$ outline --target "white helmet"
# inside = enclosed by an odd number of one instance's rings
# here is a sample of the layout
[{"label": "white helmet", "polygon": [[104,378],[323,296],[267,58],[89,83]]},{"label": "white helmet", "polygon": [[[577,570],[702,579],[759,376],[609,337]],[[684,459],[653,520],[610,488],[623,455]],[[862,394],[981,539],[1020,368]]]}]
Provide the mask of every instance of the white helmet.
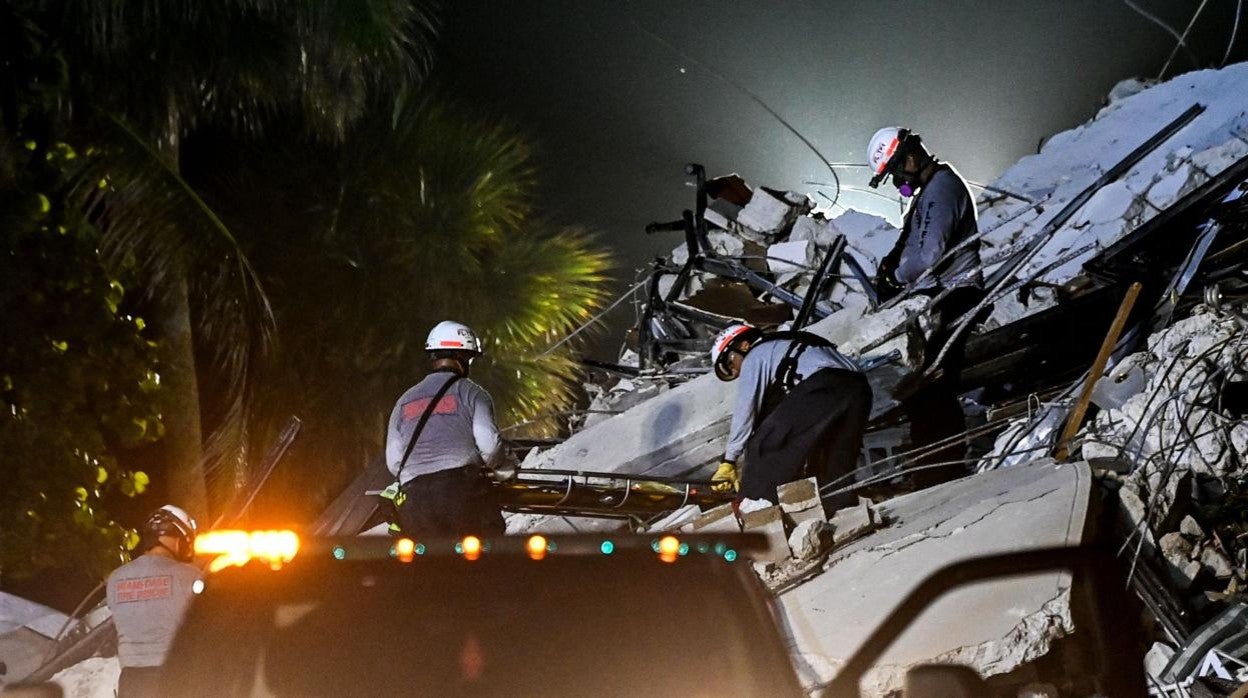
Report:
[{"label": "white helmet", "polygon": [[717,334],[711,346],[711,360],[716,376],[722,380],[729,381],[735,378],[728,369],[726,360],[732,353],[728,350],[740,341],[755,340],[762,335],[761,331],[752,326],[744,324],[735,324],[729,326]]},{"label": "white helmet", "polygon": [[868,163],[874,176],[880,176],[900,144],[902,129],[895,127],[886,127],[878,130],[871,139],[867,151]]},{"label": "white helmet", "polygon": [[196,521],[183,509],[175,505],[167,504],[157,509],[149,516],[140,532],[144,540],[143,549],[145,550],[160,543],[160,537],[171,537],[178,541],[175,546],[176,550],[169,550],[179,559],[186,561],[192,560],[194,541],[198,531]]},{"label": "white helmet", "polygon": [[426,351],[465,351],[480,355],[482,351],[480,339],[472,329],[461,323],[447,320],[439,323],[431,330],[427,338],[425,347]]}]

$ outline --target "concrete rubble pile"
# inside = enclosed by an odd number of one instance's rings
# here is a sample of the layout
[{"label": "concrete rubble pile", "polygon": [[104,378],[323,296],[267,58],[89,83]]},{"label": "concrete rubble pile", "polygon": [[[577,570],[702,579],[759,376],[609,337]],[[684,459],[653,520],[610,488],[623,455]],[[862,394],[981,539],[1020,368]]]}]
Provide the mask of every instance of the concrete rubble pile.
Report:
[{"label": "concrete rubble pile", "polygon": [[[1076,391],[1052,392],[1002,432],[977,475],[889,500],[835,512],[785,501],[737,516],[723,508],[702,512],[691,506],[652,524],[649,530],[757,531],[773,539],[773,557],[756,564],[761,579],[780,596],[799,668],[810,685],[827,680],[863,637],[924,575],[952,560],[1027,547],[1081,542],[1094,480],[1114,491],[1148,543],[1164,553],[1175,585],[1197,609],[1243,597],[1246,531],[1227,524],[1234,515],[1248,521],[1244,482],[1248,442],[1242,407],[1245,364],[1239,322],[1215,311],[1186,308],[1147,340],[1147,348],[1116,362],[1094,398],[1097,411],[1081,435],[1083,462],[1061,466],[1048,458]],[[1002,280],[983,333],[1008,333],[1014,324],[1054,310],[1097,283],[1086,266],[1248,156],[1248,116],[1238,95],[1248,94],[1248,63],[1213,71],[1196,71],[1150,87],[1131,81],[1118,86],[1103,109],[1090,122],[1054,136],[999,177],[978,198],[984,274],[989,277],[1026,255],[1026,261]],[[597,415],[566,441],[526,460],[527,467],[704,478],[723,449],[733,387],[708,376],[665,376],[660,368],[596,399],[593,405],[619,414]],[[708,241],[716,254],[739,259],[800,298],[810,287],[814,270],[839,236],[870,276],[899,233],[887,220],[853,210],[830,217],[802,196],[749,186],[733,175],[722,191],[753,194],[743,202],[710,198]],[[992,583],[993,593],[950,596],[947,625],[914,633],[870,679],[869,694],[896,689],[907,665],[934,660],[964,662],[987,676],[1021,672],[1075,629],[1069,615],[1069,578]],[[929,330],[926,297],[907,297],[872,308],[858,280],[836,269],[822,299],[831,314],[807,327],[860,359],[897,351],[898,361],[870,373],[876,399],[873,417],[891,413],[895,382],[924,364],[922,335]],[[1154,143],[1122,175],[1102,185],[1059,226],[1053,220],[1099,178],[1187,109],[1196,115]],[[729,280],[696,270],[678,300],[692,306]],[[508,530],[563,530],[577,521],[517,515]],[[758,307],[746,303],[737,313],[718,305],[713,312],[727,320],[747,319]],[[795,316],[791,303],[773,316],[772,327]],[[753,290],[749,300],[778,306],[767,293]],[[958,612],[959,604],[977,611],[971,624]],[[687,260],[686,246],[671,254],[676,266]],[[691,354],[680,358],[683,366],[697,365]],[[705,341],[715,328],[703,327],[698,336]]]}]

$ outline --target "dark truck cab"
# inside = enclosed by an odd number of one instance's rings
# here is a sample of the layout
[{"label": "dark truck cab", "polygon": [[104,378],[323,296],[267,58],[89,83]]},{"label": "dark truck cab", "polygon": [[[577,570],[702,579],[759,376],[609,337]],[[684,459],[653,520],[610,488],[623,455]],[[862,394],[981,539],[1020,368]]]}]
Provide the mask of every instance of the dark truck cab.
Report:
[{"label": "dark truck cab", "polygon": [[382,538],[357,538],[304,542],[296,556],[277,570],[258,560],[210,575],[187,616],[165,667],[167,696],[345,696],[349,695],[524,696],[581,695],[608,696],[664,695],[783,696],[802,694],[767,597],[747,561],[749,547],[762,542],[742,536],[711,538],[533,537],[416,542]]}]

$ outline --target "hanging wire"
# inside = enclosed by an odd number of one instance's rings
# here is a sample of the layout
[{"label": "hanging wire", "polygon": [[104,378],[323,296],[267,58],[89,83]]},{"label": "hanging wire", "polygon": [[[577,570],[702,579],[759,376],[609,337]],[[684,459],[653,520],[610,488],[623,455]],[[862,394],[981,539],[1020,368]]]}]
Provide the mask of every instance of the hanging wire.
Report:
[{"label": "hanging wire", "polygon": [[1235,41],[1236,41],[1238,29],[1240,24],[1243,2],[1243,0],[1237,0],[1235,17],[1227,47],[1219,67],[1223,67],[1229,61]]},{"label": "hanging wire", "polygon": [[755,93],[739,83],[693,57],[655,32],[647,28],[635,19],[630,20],[636,29],[679,56],[702,69],[719,81],[735,89],[746,96],[769,114],[819,158],[820,162],[828,166],[836,187],[835,195],[832,199],[832,205],[836,205],[841,193],[839,176],[829,162],[828,158],[820,151],[816,145],[800,132],[771,106]]},{"label": "hanging wire", "polygon": [[[1209,0],[1202,0],[1202,1],[1193,15],[1182,35],[1173,49],[1158,75],[1157,80],[1161,80],[1165,74],[1179,50],[1180,46],[1186,47],[1186,39],[1198,18],[1207,4]],[[1194,65],[1199,65],[1194,56],[1192,56]]]},{"label": "hanging wire", "polygon": [[610,305],[592,317],[563,338],[551,345],[537,356],[541,357],[548,354],[572,339],[586,329],[597,322],[603,317],[626,300],[633,296],[639,288],[647,283],[648,279],[645,279],[635,284],[626,291]]}]

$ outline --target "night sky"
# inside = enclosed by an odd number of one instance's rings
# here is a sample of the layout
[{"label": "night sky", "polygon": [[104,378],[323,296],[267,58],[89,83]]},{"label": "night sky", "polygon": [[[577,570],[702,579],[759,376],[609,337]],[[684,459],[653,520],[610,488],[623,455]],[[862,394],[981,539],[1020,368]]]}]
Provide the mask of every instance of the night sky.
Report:
[{"label": "night sky", "polygon": [[[834,161],[863,162],[866,141],[880,126],[895,125],[917,129],[936,155],[953,163],[970,179],[987,183],[1022,156],[1035,151],[1040,139],[1092,117],[1113,84],[1130,76],[1156,77],[1175,43],[1172,37],[1118,0],[1031,1],[841,2],[807,0],[690,2],[570,0],[512,1],[459,0],[448,4],[438,76],[448,92],[484,112],[506,118],[537,142],[544,188],[542,202],[556,222],[586,225],[617,253],[621,282],[655,255],[666,255],[679,241],[678,234],[643,235],[647,221],[675,219],[694,199],[681,171],[685,161],[701,162],[712,176],[736,171],[753,184],[815,193],[804,181],[829,181],[829,170],[773,117],[710,70],[758,95]],[[1210,0],[1188,42],[1204,65],[1222,61],[1236,8],[1236,0]],[[1200,3],[1196,0],[1134,0],[1181,32]],[[859,193],[842,192],[840,203],[896,218],[897,205]],[[1231,61],[1248,59],[1248,27],[1242,27]],[[865,170],[840,170],[843,183],[863,186]],[[1167,75],[1194,67],[1181,51]],[[628,320],[623,310],[612,325]]]}]

